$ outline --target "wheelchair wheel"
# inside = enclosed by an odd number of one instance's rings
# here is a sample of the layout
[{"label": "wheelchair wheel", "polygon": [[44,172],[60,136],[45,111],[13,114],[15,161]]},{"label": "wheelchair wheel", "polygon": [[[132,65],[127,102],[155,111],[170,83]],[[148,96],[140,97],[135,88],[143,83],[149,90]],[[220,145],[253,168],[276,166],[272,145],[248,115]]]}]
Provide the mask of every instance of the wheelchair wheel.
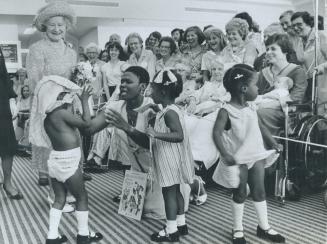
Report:
[{"label": "wheelchair wheel", "polygon": [[[308,186],[312,189],[317,189],[321,188],[325,184],[327,177],[327,149],[321,147],[304,144],[299,144],[297,147],[299,154],[299,156],[303,159],[304,163],[305,176],[305,180]],[[320,116],[313,116],[307,120],[304,126],[301,131],[299,139],[303,141],[317,144],[326,145],[327,127],[327,121],[324,117]]]}]

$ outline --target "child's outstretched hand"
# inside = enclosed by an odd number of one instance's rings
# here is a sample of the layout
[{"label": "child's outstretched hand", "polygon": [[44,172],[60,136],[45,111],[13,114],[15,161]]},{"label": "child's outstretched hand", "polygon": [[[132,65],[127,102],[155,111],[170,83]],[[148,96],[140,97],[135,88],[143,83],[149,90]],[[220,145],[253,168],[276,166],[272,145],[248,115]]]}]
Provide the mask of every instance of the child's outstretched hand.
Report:
[{"label": "child's outstretched hand", "polygon": [[89,85],[85,86],[84,85],[81,95],[78,95],[78,97],[79,97],[81,101],[87,101],[88,99],[92,94],[93,88]]},{"label": "child's outstretched hand", "polygon": [[234,157],[232,155],[228,154],[229,155],[226,155],[223,157],[223,161],[226,165],[231,166],[236,165],[236,161]]}]

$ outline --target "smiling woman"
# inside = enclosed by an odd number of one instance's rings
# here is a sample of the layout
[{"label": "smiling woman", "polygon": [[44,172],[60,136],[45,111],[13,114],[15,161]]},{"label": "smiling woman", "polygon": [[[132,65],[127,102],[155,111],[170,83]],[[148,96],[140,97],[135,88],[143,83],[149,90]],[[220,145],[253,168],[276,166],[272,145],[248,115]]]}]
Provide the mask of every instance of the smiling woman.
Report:
[{"label": "smiling woman", "polygon": [[[284,34],[274,34],[267,39],[265,43],[266,47],[266,58],[269,66],[263,69],[259,74],[259,79],[257,85],[259,89],[259,94],[261,95],[271,91],[278,77],[286,77],[291,78],[294,82],[293,88],[290,89],[290,97],[293,101],[297,101],[301,102],[304,98],[304,94],[307,87],[306,75],[303,68],[295,64],[289,63],[289,55],[292,51],[292,47],[288,35]],[[258,113],[259,119],[263,122],[273,135],[277,135],[283,126],[285,116],[281,106],[274,108],[259,108]]]},{"label": "smiling woman", "polygon": [[235,64],[242,63],[247,64],[253,67],[254,61],[258,54],[254,45],[250,42],[245,41],[248,34],[248,25],[246,21],[242,19],[237,18],[233,18],[230,22],[227,23],[225,27],[229,44],[223,49],[222,54],[222,58],[225,65],[225,70],[226,70]]},{"label": "smiling woman", "polygon": [[[47,5],[39,10],[34,20],[34,24],[37,29],[45,34],[43,39],[31,45],[27,59],[27,68],[28,78],[31,94],[31,100],[33,100],[34,90],[39,81],[45,76],[52,75],[58,75],[69,79],[71,75],[72,69],[76,64],[77,56],[74,50],[68,46],[65,40],[65,36],[67,29],[76,23],[76,17],[73,10],[67,3],[61,1],[59,2],[54,2]],[[34,130],[38,130],[41,128],[34,128],[31,122],[30,133],[30,140],[33,145],[32,156],[32,164],[39,174],[39,185],[48,185],[48,176],[47,161],[49,154],[49,149],[43,147],[37,146],[39,142],[39,138],[34,137]],[[31,120],[35,115],[36,114],[31,114]],[[32,111],[37,111],[35,107]]]}]

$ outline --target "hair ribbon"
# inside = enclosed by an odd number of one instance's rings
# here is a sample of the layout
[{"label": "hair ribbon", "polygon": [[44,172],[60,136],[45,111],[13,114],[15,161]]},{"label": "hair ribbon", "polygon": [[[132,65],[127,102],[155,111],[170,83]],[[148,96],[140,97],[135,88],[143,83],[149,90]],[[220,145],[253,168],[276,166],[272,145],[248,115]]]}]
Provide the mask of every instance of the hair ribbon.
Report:
[{"label": "hair ribbon", "polygon": [[[173,83],[177,82],[177,78],[176,77],[172,72],[170,69],[166,68],[162,70],[158,73],[158,74],[156,78],[155,78],[153,82],[158,84],[169,85]],[[163,75],[166,70],[167,72],[167,74],[170,80],[169,82],[169,80],[165,81],[163,81]]]}]

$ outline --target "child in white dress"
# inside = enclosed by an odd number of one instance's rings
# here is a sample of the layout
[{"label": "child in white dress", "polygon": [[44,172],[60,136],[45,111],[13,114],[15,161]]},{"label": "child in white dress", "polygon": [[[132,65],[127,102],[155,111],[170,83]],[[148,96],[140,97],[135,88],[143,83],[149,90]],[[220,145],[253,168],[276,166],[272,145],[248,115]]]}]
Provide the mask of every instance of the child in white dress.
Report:
[{"label": "child in white dress", "polygon": [[159,183],[162,188],[165,206],[167,222],[165,228],[157,233],[154,233],[151,237],[151,241],[162,242],[175,242],[179,240],[179,235],[185,235],[189,232],[185,223],[184,200],[180,190],[180,184],[184,183],[187,184],[193,183],[194,170],[193,165],[193,160],[189,142],[188,135],[185,128],[183,114],[174,103],[175,98],[179,96],[183,88],[182,78],[174,71],[170,70],[159,71],[152,84],[152,97],[155,103],[163,105],[163,110],[157,113],[154,128],[149,127],[147,134],[153,139],[153,152],[156,171]]},{"label": "child in white dress", "polygon": [[[232,244],[242,244],[246,243],[242,222],[244,205],[247,195],[247,183],[250,187],[253,203],[255,208],[258,220],[257,233],[258,237],[274,242],[281,243],[285,242],[285,238],[272,229],[268,223],[267,208],[264,185],[264,169],[272,164],[278,156],[277,152],[282,151],[282,146],[276,143],[267,129],[262,126],[258,120],[257,114],[256,110],[248,105],[248,102],[253,101],[257,97],[258,89],[256,85],[257,79],[257,74],[253,68],[244,64],[236,64],[225,73],[223,82],[226,89],[231,95],[231,101],[225,105],[220,109],[214,126],[213,135],[214,141],[221,155],[221,159],[215,172],[213,178],[217,183],[229,188],[233,188],[232,209],[233,219]],[[273,150],[265,150],[264,141]]]}]

